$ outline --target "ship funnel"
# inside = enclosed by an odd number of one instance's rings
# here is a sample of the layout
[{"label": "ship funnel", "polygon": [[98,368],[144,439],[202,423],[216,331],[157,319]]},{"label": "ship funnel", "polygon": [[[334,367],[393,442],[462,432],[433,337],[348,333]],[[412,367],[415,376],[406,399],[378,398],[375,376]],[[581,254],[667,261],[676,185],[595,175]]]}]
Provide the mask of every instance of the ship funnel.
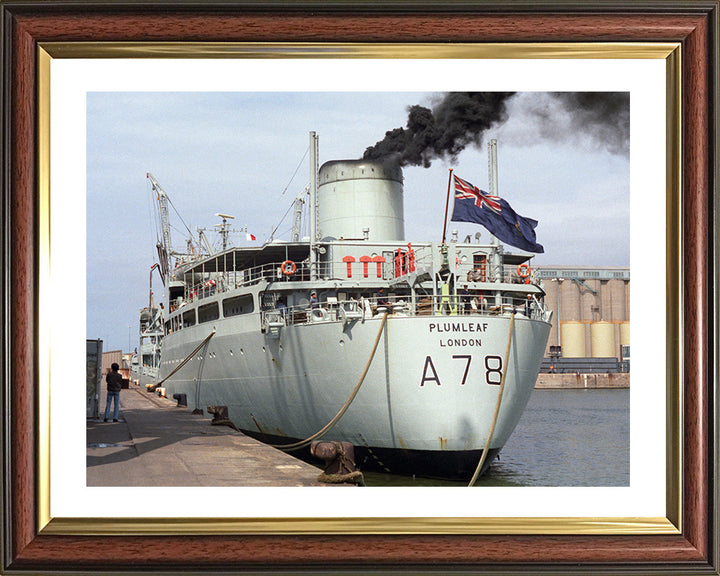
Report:
[{"label": "ship funnel", "polygon": [[403,186],[403,177],[402,170],[397,164],[368,160],[340,160],[326,162],[319,170],[318,202],[319,206],[319,225],[321,237],[330,237],[338,239],[366,239],[373,242],[404,241]]}]

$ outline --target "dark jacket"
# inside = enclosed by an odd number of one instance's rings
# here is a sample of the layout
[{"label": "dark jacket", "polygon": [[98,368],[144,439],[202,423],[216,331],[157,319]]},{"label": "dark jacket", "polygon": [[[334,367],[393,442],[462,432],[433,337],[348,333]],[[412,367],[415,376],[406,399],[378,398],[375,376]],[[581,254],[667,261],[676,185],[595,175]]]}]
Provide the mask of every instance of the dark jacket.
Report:
[{"label": "dark jacket", "polygon": [[122,375],[118,372],[110,371],[106,377],[107,387],[107,391],[112,392],[120,392],[122,388]]}]

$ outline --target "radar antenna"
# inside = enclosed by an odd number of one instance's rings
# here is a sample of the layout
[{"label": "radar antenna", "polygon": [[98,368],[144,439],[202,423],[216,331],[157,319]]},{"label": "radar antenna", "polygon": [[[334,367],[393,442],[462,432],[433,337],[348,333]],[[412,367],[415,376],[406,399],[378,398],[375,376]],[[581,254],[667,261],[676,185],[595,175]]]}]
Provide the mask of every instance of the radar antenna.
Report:
[{"label": "radar antenna", "polygon": [[228,238],[230,231],[228,228],[228,219],[234,219],[235,217],[230,215],[219,213],[214,214],[222,219],[222,224],[216,224],[215,226],[220,228],[219,233],[222,239],[222,251],[224,252],[227,248]]}]

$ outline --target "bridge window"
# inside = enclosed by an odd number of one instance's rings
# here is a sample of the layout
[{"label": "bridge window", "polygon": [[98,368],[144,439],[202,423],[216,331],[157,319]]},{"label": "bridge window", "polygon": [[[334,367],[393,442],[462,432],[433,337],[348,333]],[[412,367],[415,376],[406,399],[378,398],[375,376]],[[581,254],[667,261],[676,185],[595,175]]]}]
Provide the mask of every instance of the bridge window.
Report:
[{"label": "bridge window", "polygon": [[199,307],[198,310],[198,322],[202,323],[208,322],[219,319],[219,307],[217,302],[213,302]]},{"label": "bridge window", "polygon": [[195,310],[189,310],[183,314],[183,327],[187,327],[192,326],[196,324],[196,315]]},{"label": "bridge window", "polygon": [[247,294],[245,295],[228,298],[223,301],[223,316],[227,317],[244,314],[252,313],[254,309],[253,299],[251,294]]}]

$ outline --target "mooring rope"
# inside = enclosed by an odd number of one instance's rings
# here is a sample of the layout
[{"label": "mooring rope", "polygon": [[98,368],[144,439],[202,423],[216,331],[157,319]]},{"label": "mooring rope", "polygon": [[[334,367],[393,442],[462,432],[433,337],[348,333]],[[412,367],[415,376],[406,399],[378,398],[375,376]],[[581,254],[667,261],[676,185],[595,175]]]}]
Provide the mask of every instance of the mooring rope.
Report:
[{"label": "mooring rope", "polygon": [[[196,380],[195,393],[195,403],[196,409],[200,404],[200,391],[202,375],[204,369],[204,365],[207,354],[206,355],[207,349],[205,348],[204,352],[201,358],[199,366]],[[206,347],[209,342],[209,336],[205,342]],[[213,331],[210,336],[215,333]]]},{"label": "mooring rope", "polygon": [[370,356],[358,381],[351,393],[348,399],[337,414],[329,423],[316,433],[306,439],[290,445],[271,445],[272,447],[287,451],[295,450],[304,447],[314,440],[326,434],[340,419],[347,410],[356,396],[360,388],[364,381],[376,352],[380,338],[387,321],[388,313],[384,313]]},{"label": "mooring rope", "polygon": [[471,480],[467,487],[472,487],[478,479],[480,472],[487,457],[499,414],[506,378],[510,350],[514,325],[515,313],[513,312],[511,316],[510,324],[503,368],[500,385],[493,418],[483,453]]},{"label": "mooring rope", "polygon": [[214,329],[183,361],[172,371],[162,380],[154,385],[154,389],[158,387],[167,380],[171,377],[183,367],[210,339],[216,332]]}]

